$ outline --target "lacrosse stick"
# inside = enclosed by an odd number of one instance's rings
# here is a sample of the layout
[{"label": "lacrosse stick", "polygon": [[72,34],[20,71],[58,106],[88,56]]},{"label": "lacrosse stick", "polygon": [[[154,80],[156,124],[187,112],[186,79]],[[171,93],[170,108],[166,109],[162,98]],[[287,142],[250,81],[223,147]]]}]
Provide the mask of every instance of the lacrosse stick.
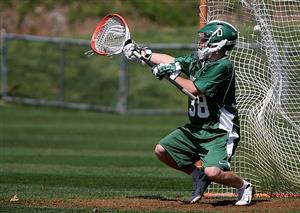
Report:
[{"label": "lacrosse stick", "polygon": [[[125,44],[130,38],[130,32],[127,24],[124,18],[117,14],[109,14],[102,19],[97,26],[93,34],[91,41],[91,47],[94,53],[104,56],[109,56],[121,53]],[[188,95],[191,99],[196,100],[196,97],[191,93],[169,77],[168,75],[164,75],[164,78],[181,90],[184,94]],[[155,64],[148,60],[135,50],[133,54],[138,58],[151,67],[155,66]]]}]

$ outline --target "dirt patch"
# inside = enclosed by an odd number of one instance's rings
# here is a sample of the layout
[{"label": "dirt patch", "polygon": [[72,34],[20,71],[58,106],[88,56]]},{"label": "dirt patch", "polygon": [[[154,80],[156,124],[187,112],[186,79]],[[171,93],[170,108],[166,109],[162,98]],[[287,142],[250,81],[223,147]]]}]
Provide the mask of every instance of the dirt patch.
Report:
[{"label": "dirt patch", "polygon": [[[189,212],[202,212],[200,211],[213,212],[217,211],[220,212],[279,212],[300,211],[300,199],[254,199],[253,204],[249,206],[238,207],[240,206],[234,206],[234,199],[224,199],[220,200],[212,199],[204,199],[199,203],[191,205],[186,205],[180,200],[172,200],[156,198],[117,198],[115,199],[92,199],[86,200],[79,199],[57,200],[42,200],[30,201],[20,200],[14,203],[23,206],[57,208],[87,208],[92,210],[96,208],[101,212],[101,209],[111,209],[131,211],[168,211],[172,212],[176,211]],[[1,203],[5,202],[3,199]]]}]

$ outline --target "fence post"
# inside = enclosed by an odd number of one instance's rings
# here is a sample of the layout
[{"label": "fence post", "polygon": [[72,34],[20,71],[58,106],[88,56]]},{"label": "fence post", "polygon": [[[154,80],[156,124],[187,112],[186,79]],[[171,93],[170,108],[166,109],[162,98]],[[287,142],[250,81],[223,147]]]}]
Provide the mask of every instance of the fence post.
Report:
[{"label": "fence post", "polygon": [[123,54],[121,54],[120,61],[119,81],[118,95],[117,112],[123,115],[127,114],[128,112],[128,99],[129,87],[128,68],[128,62],[126,58]]},{"label": "fence post", "polygon": [[1,39],[0,43],[1,61],[1,94],[2,98],[7,96],[7,61],[6,42],[6,33],[5,29],[1,29],[0,34]]},{"label": "fence post", "polygon": [[62,102],[64,101],[65,91],[65,69],[64,71],[65,65],[65,54],[64,49],[65,51],[65,46],[64,42],[61,42],[59,46],[60,52],[59,72],[59,93],[58,100]]}]

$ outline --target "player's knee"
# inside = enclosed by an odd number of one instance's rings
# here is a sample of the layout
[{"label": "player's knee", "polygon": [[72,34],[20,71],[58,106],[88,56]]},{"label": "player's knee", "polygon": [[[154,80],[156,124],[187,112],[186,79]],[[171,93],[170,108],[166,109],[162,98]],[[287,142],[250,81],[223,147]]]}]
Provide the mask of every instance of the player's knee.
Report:
[{"label": "player's knee", "polygon": [[157,144],[155,148],[155,152],[156,156],[159,156],[157,157],[164,155],[165,151],[165,149],[159,144]]},{"label": "player's knee", "polygon": [[210,180],[218,179],[218,178],[221,174],[222,170],[216,167],[209,167],[205,168],[205,173],[208,177]]}]

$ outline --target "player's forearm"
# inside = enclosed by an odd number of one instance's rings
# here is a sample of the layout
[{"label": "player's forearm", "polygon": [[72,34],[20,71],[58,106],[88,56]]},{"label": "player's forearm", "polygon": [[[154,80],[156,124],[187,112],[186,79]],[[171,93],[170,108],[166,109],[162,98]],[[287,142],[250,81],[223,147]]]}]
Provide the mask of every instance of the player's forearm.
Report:
[{"label": "player's forearm", "polygon": [[[171,56],[166,54],[156,53],[152,53],[151,59],[151,63],[152,62],[156,64],[166,64],[173,63],[175,62],[175,58]],[[192,81],[188,79],[179,76],[174,80],[184,88],[186,89],[191,93],[195,95],[199,95],[200,94],[199,92]]]},{"label": "player's forearm", "polygon": [[152,53],[151,59],[151,63],[152,62],[156,64],[164,63],[168,64],[166,63],[171,63],[175,62],[175,58],[171,56],[166,54],[156,53]]},{"label": "player's forearm", "polygon": [[193,81],[190,80],[182,77],[180,76],[179,76],[174,80],[184,88],[194,95],[200,95],[200,93],[195,86],[193,82]]}]

